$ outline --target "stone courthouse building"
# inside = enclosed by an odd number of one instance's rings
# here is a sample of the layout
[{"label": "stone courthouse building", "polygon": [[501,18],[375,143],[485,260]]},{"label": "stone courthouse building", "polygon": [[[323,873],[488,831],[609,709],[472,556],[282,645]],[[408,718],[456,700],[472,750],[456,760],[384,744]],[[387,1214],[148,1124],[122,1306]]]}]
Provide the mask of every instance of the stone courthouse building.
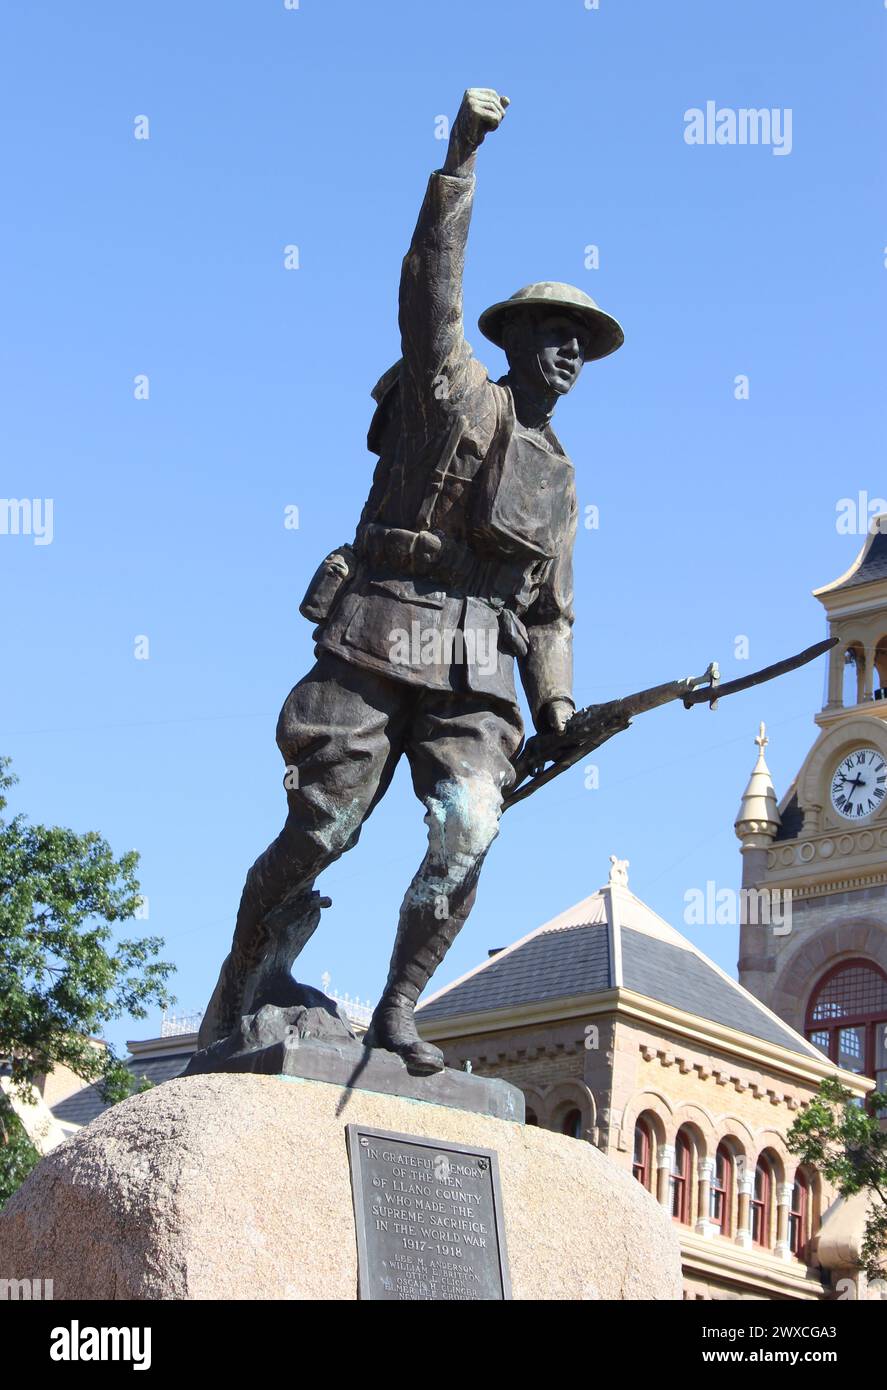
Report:
[{"label": "stone courthouse building", "polygon": [[608,884],[430,997],[418,1012],[422,1034],[443,1048],[448,1063],[511,1080],[525,1091],[530,1121],[595,1144],[642,1182],[681,1227],[685,1298],[813,1299],[879,1296],[856,1272],[863,1216],[859,1201],[845,1203],[786,1149],[785,1135],[824,1077],[835,1076],[863,1101],[875,1082],[887,1091],[887,519],[877,519],[856,562],[844,577],[816,591],[839,643],[830,654],[827,702],[815,719],[820,732],[793,783],[779,802],[765,761],[763,725],[757,760],[737,815],[746,905],[739,945],[739,981],[733,980],[629,890],[626,864],[613,858]]},{"label": "stone courthouse building", "polygon": [[831,1272],[822,1268],[816,1252],[823,1214],[834,1200],[816,1173],[802,1169],[784,1141],[802,1103],[812,1097],[823,1077],[837,1075],[861,1097],[872,1084],[837,1068],[816,1046],[783,1022],[631,892],[618,862],[607,885],[435,994],[420,1008],[421,1033],[443,1048],[448,1064],[503,1078],[522,1087],[530,1122],[594,1143],[647,1187],[682,1228],[685,1296],[806,1299],[827,1297]]}]

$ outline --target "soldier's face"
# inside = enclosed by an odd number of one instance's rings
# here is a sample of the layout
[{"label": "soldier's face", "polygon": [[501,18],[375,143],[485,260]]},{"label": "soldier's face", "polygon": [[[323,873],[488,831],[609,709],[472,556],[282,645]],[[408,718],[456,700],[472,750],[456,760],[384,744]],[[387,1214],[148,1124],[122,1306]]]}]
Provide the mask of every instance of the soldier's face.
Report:
[{"label": "soldier's face", "polygon": [[565,395],[571,390],[579,376],[585,359],[586,345],[585,335],[577,322],[564,315],[547,315],[537,320],[536,349],[546,378],[558,394]]},{"label": "soldier's face", "polygon": [[529,315],[520,326],[520,333],[514,333],[510,346],[509,360],[520,376],[540,370],[550,388],[560,395],[566,395],[576,383],[583,365],[587,349],[587,340],[581,323],[567,315],[555,313],[539,315]]}]

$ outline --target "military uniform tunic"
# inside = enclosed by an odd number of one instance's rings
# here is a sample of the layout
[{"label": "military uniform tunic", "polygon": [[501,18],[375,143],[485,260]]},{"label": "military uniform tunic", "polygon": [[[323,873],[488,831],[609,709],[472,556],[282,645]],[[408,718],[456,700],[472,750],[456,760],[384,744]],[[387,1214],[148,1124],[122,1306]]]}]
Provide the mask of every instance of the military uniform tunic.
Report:
[{"label": "military uniform tunic", "polygon": [[[381,456],[357,534],[356,547],[363,558],[355,581],[318,637],[320,648],[407,681],[438,689],[469,689],[516,705],[513,669],[515,654],[534,719],[549,700],[572,698],[573,555],[577,510],[572,466],[551,427],[532,432],[517,425],[509,387],[491,380],[463,337],[462,272],[475,180],[436,173],[431,178],[401,276],[399,313],[404,358],[377,386],[378,407],[368,441]],[[411,628],[417,622],[421,631],[499,631],[499,660],[495,671],[481,670],[479,661],[391,663],[392,632]],[[420,556],[412,574],[395,553],[386,560],[384,540],[368,546],[366,533],[392,529],[416,532],[424,522],[444,543],[441,561],[423,567]],[[499,616],[503,609],[519,620],[503,624]]]}]

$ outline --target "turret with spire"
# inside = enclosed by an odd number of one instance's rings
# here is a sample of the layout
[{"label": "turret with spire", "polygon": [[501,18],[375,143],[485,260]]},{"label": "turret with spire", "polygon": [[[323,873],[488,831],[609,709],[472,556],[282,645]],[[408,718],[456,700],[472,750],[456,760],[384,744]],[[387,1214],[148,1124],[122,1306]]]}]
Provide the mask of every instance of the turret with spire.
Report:
[{"label": "turret with spire", "polygon": [[[769,851],[781,827],[781,818],[771,774],[765,758],[765,749],[769,742],[765,725],[762,721],[754,741],[758,749],[758,756],[740,803],[735,823],[735,832],[741,842],[743,891],[755,891],[766,880]],[[759,997],[767,1001],[768,972],[772,967],[771,956],[774,938],[761,930],[756,913],[747,920],[743,918],[740,923],[739,973],[741,982]]]},{"label": "turret with spire", "polygon": [[759,732],[754,741],[758,748],[758,757],[743,795],[735,823],[735,831],[742,844],[743,851],[768,848],[777,834],[781,821],[775,791],[770,772],[765,759],[764,750],[769,741],[766,735],[765,723],[761,722]]}]

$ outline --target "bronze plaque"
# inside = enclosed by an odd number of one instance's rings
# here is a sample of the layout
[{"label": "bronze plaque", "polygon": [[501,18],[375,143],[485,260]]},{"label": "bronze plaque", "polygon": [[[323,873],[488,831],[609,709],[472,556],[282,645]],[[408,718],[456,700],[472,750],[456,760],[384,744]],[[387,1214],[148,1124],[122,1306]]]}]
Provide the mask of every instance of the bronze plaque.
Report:
[{"label": "bronze plaque", "polygon": [[359,1298],[363,1300],[483,1301],[511,1298],[504,1236],[497,1154],[492,1150],[466,1147],[350,1124],[346,1126],[358,1249]]}]

